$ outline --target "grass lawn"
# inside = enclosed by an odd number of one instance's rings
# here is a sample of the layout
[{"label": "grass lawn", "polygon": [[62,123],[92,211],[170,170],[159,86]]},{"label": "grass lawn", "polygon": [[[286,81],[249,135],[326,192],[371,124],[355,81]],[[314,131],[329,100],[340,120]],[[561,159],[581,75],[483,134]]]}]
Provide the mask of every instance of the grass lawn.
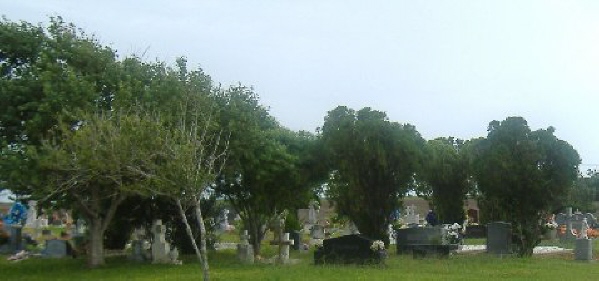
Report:
[{"label": "grass lawn", "polygon": [[[599,263],[586,263],[574,261],[573,254],[547,255],[523,259],[506,257],[502,258],[494,257],[483,254],[468,254],[454,255],[447,259],[430,258],[415,260],[409,255],[397,256],[392,249],[385,266],[343,266],[339,265],[317,266],[312,264],[312,252],[301,254],[292,251],[292,258],[300,259],[300,263],[295,265],[271,265],[267,264],[243,265],[237,262],[233,250],[210,252],[209,258],[211,269],[211,280],[572,280],[595,280],[599,274]],[[84,259],[64,259],[58,260],[31,258],[18,262],[10,262],[2,255],[0,262],[0,275],[3,280],[127,280],[201,280],[201,271],[198,262],[191,256],[183,258],[184,265],[163,265],[137,264],[120,257],[108,258],[106,267],[91,270],[86,268]],[[266,247],[265,258],[274,255],[274,247]],[[595,258],[599,258],[599,241],[595,240],[594,249]],[[480,242],[475,239],[472,244]]]}]

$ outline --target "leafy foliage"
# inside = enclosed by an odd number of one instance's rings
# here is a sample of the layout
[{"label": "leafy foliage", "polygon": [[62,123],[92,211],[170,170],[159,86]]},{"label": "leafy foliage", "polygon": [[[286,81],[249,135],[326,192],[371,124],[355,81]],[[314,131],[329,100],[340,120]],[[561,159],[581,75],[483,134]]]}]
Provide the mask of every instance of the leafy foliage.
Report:
[{"label": "leafy foliage", "polygon": [[398,207],[399,199],[406,193],[415,173],[419,169],[424,141],[413,125],[389,122],[385,113],[365,108],[357,112],[346,107],[340,106],[328,113],[322,128],[322,137],[332,173],[328,186],[328,194],[335,204],[336,209],[339,214],[349,217],[356,225],[362,233],[374,239],[389,240],[385,233],[391,212]]},{"label": "leafy foliage", "polygon": [[524,119],[520,117],[508,117],[505,121],[490,121],[487,138],[478,143],[474,163],[475,176],[481,195],[480,203],[481,213],[485,213],[491,219],[511,222],[515,233],[515,240],[520,256],[532,256],[532,250],[540,241],[539,237],[542,232],[542,227],[539,222],[552,208],[560,204],[560,200],[565,196],[576,178],[580,159],[578,154],[571,145],[555,136],[553,127],[531,131]]},{"label": "leafy foliage", "polygon": [[260,242],[264,237],[266,229],[262,226],[267,225],[277,214],[285,209],[294,209],[300,204],[307,204],[316,181],[317,177],[311,175],[310,155],[314,138],[306,133],[295,133],[279,126],[266,109],[259,104],[258,96],[249,88],[241,87],[233,87],[221,94],[221,121],[224,127],[231,132],[228,158],[226,168],[221,174],[216,184],[215,189],[218,194],[225,197],[239,213],[251,236],[250,241],[253,245],[255,254],[260,255]]},{"label": "leafy foliage", "polygon": [[433,204],[441,222],[450,224],[455,223],[462,223],[464,218],[463,202],[469,189],[469,179],[468,160],[465,149],[463,151],[464,141],[450,137],[448,138],[439,138],[429,141],[427,147],[427,157],[423,164],[423,175],[431,190]]}]

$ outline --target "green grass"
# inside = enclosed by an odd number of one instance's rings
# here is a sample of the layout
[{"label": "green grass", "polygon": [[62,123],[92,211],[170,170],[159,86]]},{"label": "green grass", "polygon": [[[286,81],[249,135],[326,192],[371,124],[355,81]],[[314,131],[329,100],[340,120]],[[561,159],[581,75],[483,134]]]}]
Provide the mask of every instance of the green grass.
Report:
[{"label": "green grass", "polygon": [[[397,256],[392,249],[385,266],[350,266],[335,265],[317,266],[313,265],[311,252],[302,254],[292,251],[292,258],[300,259],[300,263],[295,265],[275,265],[267,264],[243,265],[236,261],[234,250],[211,252],[209,256],[211,280],[483,280],[595,280],[599,273],[599,264],[574,261],[572,254],[566,254],[546,256],[536,256],[524,259],[506,257],[501,258],[480,254],[470,254],[454,255],[447,259],[430,258],[415,260],[410,256]],[[201,271],[197,260],[192,256],[185,256],[183,265],[157,265],[132,263],[121,257],[107,258],[107,266],[97,269],[87,269],[84,259],[65,259],[57,260],[33,258],[14,263],[8,261],[3,256],[0,262],[0,275],[3,280],[117,280],[201,280]],[[272,257],[276,247],[265,246],[263,257]],[[595,257],[599,259],[599,243],[596,239],[594,250]],[[466,242],[471,245],[480,241],[475,240]]]}]

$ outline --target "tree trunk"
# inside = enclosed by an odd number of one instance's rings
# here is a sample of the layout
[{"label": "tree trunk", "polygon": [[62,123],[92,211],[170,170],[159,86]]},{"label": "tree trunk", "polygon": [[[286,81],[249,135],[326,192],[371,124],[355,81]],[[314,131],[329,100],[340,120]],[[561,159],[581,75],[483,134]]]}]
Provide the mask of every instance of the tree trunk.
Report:
[{"label": "tree trunk", "polygon": [[104,230],[102,226],[102,219],[97,217],[91,219],[90,240],[88,258],[88,267],[97,267],[105,264],[103,242]]},{"label": "tree trunk", "polygon": [[193,235],[193,233],[186,217],[185,212],[182,207],[181,203],[179,199],[177,199],[176,202],[178,208],[180,213],[181,218],[186,228],[186,231],[188,235],[193,247],[197,257],[200,263],[203,264],[202,260],[202,256],[200,251],[195,240],[195,238]]},{"label": "tree trunk", "polygon": [[200,198],[194,198],[196,204],[195,208],[196,216],[200,229],[201,242],[200,243],[200,251],[202,259],[201,260],[203,272],[204,281],[209,281],[209,266],[207,257],[206,242],[206,231],[202,215],[200,202]]},{"label": "tree trunk", "polygon": [[250,234],[251,234],[250,241],[253,247],[255,257],[259,258],[261,253],[261,246],[262,236],[260,226],[258,220],[254,220],[252,215],[248,216],[248,226]]}]

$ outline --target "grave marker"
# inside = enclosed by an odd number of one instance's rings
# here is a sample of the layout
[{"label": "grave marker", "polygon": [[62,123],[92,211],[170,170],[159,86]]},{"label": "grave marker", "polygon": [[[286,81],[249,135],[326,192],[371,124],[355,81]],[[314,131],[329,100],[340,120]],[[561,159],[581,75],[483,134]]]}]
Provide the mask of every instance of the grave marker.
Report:
[{"label": "grave marker", "polygon": [[254,263],[254,255],[253,246],[249,244],[250,235],[248,234],[248,230],[244,230],[242,234],[240,236],[240,242],[237,246],[237,256],[238,260],[242,261],[243,263],[252,264]]},{"label": "grave marker", "polygon": [[67,244],[68,243],[66,240],[58,239],[49,239],[51,240],[46,240],[46,244],[45,248],[41,253],[43,258],[63,258],[67,256],[68,255]]},{"label": "grave marker", "polygon": [[512,228],[510,223],[502,222],[495,222],[487,224],[487,253],[499,255],[512,254]]},{"label": "grave marker", "polygon": [[371,249],[374,241],[368,238],[358,234],[347,235],[336,238],[324,239],[322,248],[318,249],[314,252],[314,260],[315,264],[342,263],[342,264],[351,263],[359,264],[376,263],[380,263],[384,261],[384,257],[380,251],[375,251]]}]

